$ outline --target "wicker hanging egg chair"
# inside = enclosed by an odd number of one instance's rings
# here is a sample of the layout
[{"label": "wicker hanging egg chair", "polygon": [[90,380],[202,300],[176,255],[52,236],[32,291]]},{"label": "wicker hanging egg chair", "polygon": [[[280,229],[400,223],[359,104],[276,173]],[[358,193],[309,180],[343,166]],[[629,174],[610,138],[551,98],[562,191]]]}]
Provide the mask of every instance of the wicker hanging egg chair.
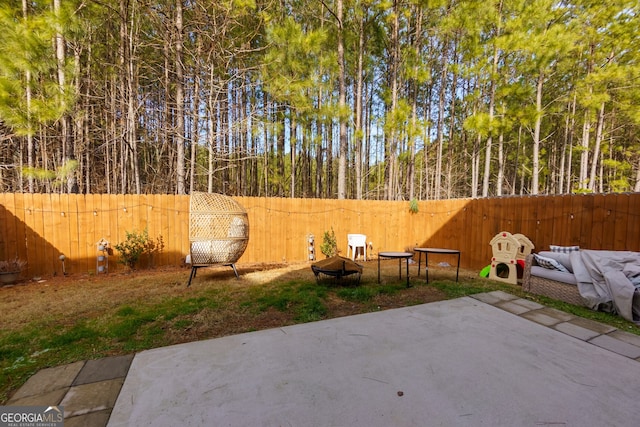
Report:
[{"label": "wicker hanging egg chair", "polygon": [[235,265],[246,249],[249,238],[249,225],[247,213],[243,206],[228,196],[214,193],[195,192],[190,195],[189,228],[190,254],[192,268],[188,286],[195,275],[198,268],[220,265],[231,266],[236,276],[239,277]]}]

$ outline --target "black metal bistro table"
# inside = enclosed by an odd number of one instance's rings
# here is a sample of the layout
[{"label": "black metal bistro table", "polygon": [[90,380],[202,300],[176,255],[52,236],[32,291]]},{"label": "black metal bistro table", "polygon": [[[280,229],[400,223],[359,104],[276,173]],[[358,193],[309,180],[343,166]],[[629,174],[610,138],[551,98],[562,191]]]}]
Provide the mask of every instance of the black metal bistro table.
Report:
[{"label": "black metal bistro table", "polygon": [[446,254],[457,255],[458,258],[456,274],[456,282],[458,282],[459,269],[460,263],[460,250],[453,249],[437,248],[425,248],[417,247],[413,250],[418,253],[418,277],[420,273],[421,259],[422,253],[426,254],[425,255],[425,262],[426,282],[429,283],[428,272],[428,253],[437,254]]},{"label": "black metal bistro table", "polygon": [[380,283],[380,262],[381,258],[395,259],[399,259],[399,277],[401,280],[401,265],[402,259],[407,259],[406,267],[407,287],[411,287],[409,280],[409,264],[408,260],[413,257],[413,253],[405,252],[388,252],[378,252],[378,283]]}]

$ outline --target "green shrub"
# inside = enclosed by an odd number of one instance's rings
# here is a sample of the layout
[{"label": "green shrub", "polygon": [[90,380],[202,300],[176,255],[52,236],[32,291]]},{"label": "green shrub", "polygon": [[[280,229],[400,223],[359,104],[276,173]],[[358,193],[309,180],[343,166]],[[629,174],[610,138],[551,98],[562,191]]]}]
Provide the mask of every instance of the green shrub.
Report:
[{"label": "green shrub", "polygon": [[334,230],[331,227],[331,231],[325,231],[323,237],[323,242],[320,248],[321,252],[328,258],[337,255],[338,252],[337,247],[337,242]]},{"label": "green shrub", "polygon": [[151,239],[149,237],[147,229],[139,233],[125,231],[126,238],[124,242],[119,243],[114,246],[120,253],[120,257],[119,262],[127,266],[132,269],[134,269],[143,254],[151,255],[156,252],[161,252],[164,245],[163,244],[162,237],[159,237],[157,242],[155,242]]}]

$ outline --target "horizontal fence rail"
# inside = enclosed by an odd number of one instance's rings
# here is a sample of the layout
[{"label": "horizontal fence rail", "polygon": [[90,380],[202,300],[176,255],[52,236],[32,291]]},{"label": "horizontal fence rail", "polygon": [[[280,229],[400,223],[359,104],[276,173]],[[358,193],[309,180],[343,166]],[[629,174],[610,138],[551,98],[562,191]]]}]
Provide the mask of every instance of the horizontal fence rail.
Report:
[{"label": "horizontal fence rail", "polygon": [[[417,246],[459,249],[461,253],[461,268],[480,269],[490,263],[491,255],[490,240],[500,231],[526,234],[539,250],[548,249],[549,245],[578,245],[583,248],[640,251],[640,193],[513,197],[477,199],[460,199],[419,202],[417,212],[406,201],[373,201],[235,197],[248,213],[250,232],[248,247],[238,263],[310,262],[309,237],[313,235],[316,259],[324,259],[320,250],[325,232],[334,230],[341,255],[347,255],[347,233],[365,234],[370,245],[368,255],[383,251],[405,251]],[[183,264],[189,249],[189,196],[161,195],[112,195],[20,194],[0,193],[0,261],[17,257],[27,262],[24,278],[66,273],[95,274],[104,261],[98,262],[98,242],[108,241],[110,246],[107,271],[122,269],[114,245],[124,241],[127,233],[147,231],[150,238],[160,250],[142,260],[141,268]],[[64,265],[60,258],[64,254]]]}]

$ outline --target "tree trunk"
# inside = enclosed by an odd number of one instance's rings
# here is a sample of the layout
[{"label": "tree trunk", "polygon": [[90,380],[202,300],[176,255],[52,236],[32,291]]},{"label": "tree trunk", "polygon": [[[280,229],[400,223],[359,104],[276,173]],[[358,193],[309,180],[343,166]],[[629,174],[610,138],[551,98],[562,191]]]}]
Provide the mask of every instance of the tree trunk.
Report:
[{"label": "tree trunk", "polygon": [[175,50],[175,67],[176,77],[175,81],[176,91],[176,129],[175,131],[176,135],[177,153],[176,151],[177,161],[176,165],[177,171],[177,194],[185,194],[186,190],[185,185],[185,137],[184,114],[184,86],[183,63],[183,11],[182,0],[176,0],[175,31],[176,31]]},{"label": "tree trunk", "polygon": [[587,107],[584,114],[584,119],[582,135],[581,144],[582,149],[580,157],[579,184],[578,184],[580,189],[587,189],[588,171],[588,154],[590,135],[591,124],[590,119],[590,112]]},{"label": "tree trunk", "polygon": [[485,150],[485,158],[482,193],[482,197],[488,197],[491,168],[492,144],[492,137],[495,102],[496,84],[495,79],[498,63],[499,56],[497,47],[494,46],[494,50],[492,70],[490,79],[489,108],[488,117],[489,115],[489,134],[486,141]]},{"label": "tree trunk", "polygon": [[363,155],[362,151],[363,131],[363,89],[364,79],[363,72],[365,35],[364,34],[364,11],[361,11],[358,21],[358,37],[357,60],[355,83],[354,115],[355,117],[355,161],[356,199],[361,200],[363,197],[363,186],[362,171]]},{"label": "tree trunk", "polygon": [[296,161],[297,136],[297,123],[295,118],[292,112],[292,116],[290,120],[290,159],[291,163],[290,184],[290,197],[295,199],[296,179],[296,166],[297,159]]},{"label": "tree trunk", "polygon": [[[482,194],[484,198],[488,196],[491,169],[492,141],[493,124],[495,104],[497,71],[499,62],[499,51],[494,38],[493,45],[493,58],[490,79],[489,110],[488,114],[489,118],[489,135],[486,142],[485,153],[485,159]],[[501,20],[502,0],[499,1],[498,8],[498,21],[499,19],[494,37],[496,38],[501,35]]]},{"label": "tree trunk", "polygon": [[346,195],[346,179],[347,157],[347,119],[344,115],[346,110],[346,85],[344,49],[343,20],[343,0],[336,0],[336,15],[338,27],[337,41],[338,69],[339,93],[338,109],[339,127],[339,150],[338,173],[338,199],[345,199]]},{"label": "tree trunk", "polygon": [[[450,110],[449,139],[448,144],[449,148],[448,152],[447,169],[447,186],[446,193],[448,198],[454,197],[452,192],[453,190],[453,180],[452,173],[455,166],[456,168],[456,162],[454,158],[455,152],[454,138],[456,114],[455,113],[457,96],[450,96]],[[458,41],[458,37],[455,37],[452,55],[454,62],[454,68],[450,92],[452,94],[457,94],[458,74]]]},{"label": "tree trunk", "polygon": [[496,196],[502,196],[502,190],[504,183],[504,170],[505,166],[504,157],[504,134],[501,130],[498,137],[498,171],[496,181]]},{"label": "tree trunk", "polygon": [[[61,96],[62,108],[63,114],[60,120],[61,135],[60,136],[62,143],[62,166],[73,158],[73,151],[70,143],[70,139],[69,135],[70,131],[69,126],[70,121],[66,109],[66,79],[65,64],[66,60],[65,43],[66,43],[62,32],[61,23],[57,21],[56,26],[55,45],[57,68],[57,73],[59,89]],[[67,179],[66,186],[67,193],[72,193],[75,183],[75,174],[69,173],[65,178]],[[61,0],[53,0],[53,4],[54,14],[57,20],[61,20]]]},{"label": "tree trunk", "polygon": [[[413,68],[414,77],[411,83],[411,121],[410,130],[408,138],[409,146],[409,161],[407,167],[408,194],[409,200],[415,199],[415,168],[417,147],[418,107],[418,87],[419,85],[417,77],[419,73],[419,65],[417,62]],[[415,16],[415,24],[413,32],[413,48],[415,57],[419,59],[422,46],[422,30],[423,8],[419,7],[413,9]]]},{"label": "tree trunk", "polygon": [[595,184],[597,172],[597,166],[600,156],[600,149],[603,138],[603,134],[605,111],[605,104],[603,101],[598,113],[596,130],[594,148],[594,155],[593,153],[591,168],[589,180],[588,189],[592,191],[592,192],[596,192]]},{"label": "tree trunk", "polygon": [[[190,165],[190,195],[196,190],[196,182],[195,184],[197,165],[197,151],[200,128],[199,130],[200,113],[199,115],[200,107],[200,79],[196,69],[194,67],[193,78],[193,88],[192,123],[192,129],[190,141],[191,152]],[[196,55],[200,57],[201,44],[198,43]]]},{"label": "tree trunk", "polygon": [[437,139],[436,167],[434,181],[434,198],[437,200],[441,198],[442,166],[442,160],[444,141],[443,142],[444,128],[445,100],[446,100],[446,84],[448,68],[448,42],[446,36],[443,42],[441,55],[442,61],[442,66],[440,80],[440,86],[438,102],[438,115],[436,131]]},{"label": "tree trunk", "polygon": [[544,74],[541,70],[537,78],[536,94],[536,118],[534,126],[532,162],[532,176],[531,195],[537,195],[539,191],[539,181],[540,161],[539,157],[540,149],[540,131],[542,116],[542,96],[544,80]]},{"label": "tree trunk", "polygon": [[[389,67],[390,71],[389,81],[390,85],[391,100],[387,113],[394,114],[397,107],[398,99],[398,85],[400,58],[399,23],[399,7],[398,0],[393,0],[393,17],[390,46],[391,51]],[[398,133],[396,129],[390,129],[385,139],[385,191],[387,200],[393,200],[396,198],[397,166],[397,158],[396,153],[398,142]]]},{"label": "tree trunk", "polygon": [[476,199],[478,196],[479,174],[480,172],[480,149],[482,142],[482,137],[478,134],[475,140],[472,155],[472,177],[471,188],[472,192],[471,197]]},{"label": "tree trunk", "polygon": [[[25,72],[25,88],[27,123],[27,165],[30,170],[34,169],[35,161],[35,156],[33,138],[33,124],[31,118],[31,103],[32,99],[31,76],[31,72],[28,68]],[[22,0],[22,5],[23,18],[26,23],[28,17],[28,0]],[[32,172],[28,176],[28,193],[34,193],[34,178]]]}]

